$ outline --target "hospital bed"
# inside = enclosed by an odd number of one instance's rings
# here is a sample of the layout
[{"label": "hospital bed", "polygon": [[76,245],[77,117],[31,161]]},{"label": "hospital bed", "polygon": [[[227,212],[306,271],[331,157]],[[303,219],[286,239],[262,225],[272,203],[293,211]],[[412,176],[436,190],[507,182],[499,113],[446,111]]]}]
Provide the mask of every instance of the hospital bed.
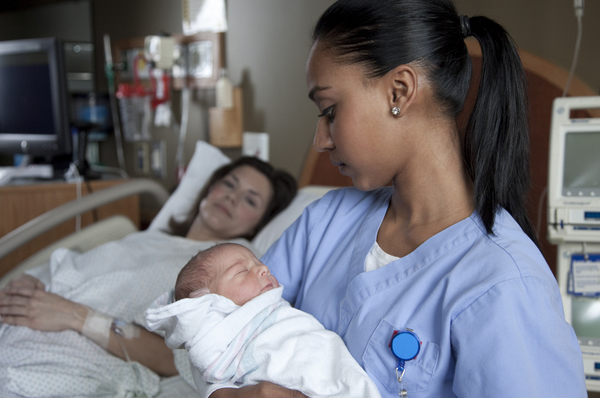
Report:
[{"label": "hospital bed", "polygon": [[[176,190],[170,195],[157,183],[145,179],[135,180],[86,195],[80,200],[68,203],[38,217],[0,239],[0,258],[27,241],[76,215],[126,196],[144,193],[150,194],[163,206],[150,225],[147,231],[168,229],[168,222],[171,217],[186,213],[213,171],[230,161],[221,151],[203,141],[199,141],[185,175]],[[62,260],[53,263],[53,259],[60,255],[69,256],[74,252],[99,253],[91,250],[104,243],[114,246],[98,250],[110,251],[128,246],[121,238],[137,243],[140,236],[134,233],[139,229],[124,216],[116,216],[98,222],[58,241],[30,257],[13,269],[0,280],[0,287],[4,286],[13,277],[26,271],[37,272],[41,269],[52,274],[52,283],[56,284],[56,273],[64,273],[63,268],[78,270],[83,265],[89,270],[98,269],[97,275],[104,273],[104,267],[118,270],[130,280],[138,272],[147,272],[146,264],[125,258],[133,255],[128,248],[125,255],[104,263],[94,262],[90,264],[87,259],[80,258],[66,265]],[[328,191],[331,187],[306,186],[301,189],[288,208],[274,218],[250,243],[258,254],[263,253],[300,214],[307,205]],[[178,377],[160,379],[160,393],[157,397],[190,396],[190,385]],[[158,291],[145,279],[144,284],[136,289],[136,296],[152,294],[150,302],[172,285]],[[1,336],[5,347],[13,347],[14,335],[19,332],[36,333],[28,329],[20,331],[13,330]],[[99,298],[111,309],[115,307],[117,300],[112,292]],[[56,356],[58,365],[53,365],[52,374],[56,367],[65,367],[65,362],[75,357],[66,354]],[[31,334],[17,340],[32,344],[46,344]],[[67,378],[66,384],[75,385],[77,376],[62,372],[58,378]],[[172,258],[177,248],[169,247],[161,252]],[[157,268],[168,268],[162,261],[157,260]],[[170,277],[177,274],[168,269],[164,273]],[[96,359],[85,360],[93,368]],[[149,247],[133,245],[144,251]],[[95,283],[90,281],[85,270],[86,283]],[[81,280],[72,286],[78,286],[85,281]],[[180,238],[170,238],[175,241],[185,241]],[[98,286],[107,286],[101,282]],[[141,294],[143,290],[151,292]],[[82,355],[76,358],[88,358]],[[27,366],[15,366],[22,369]],[[60,264],[54,269],[53,264]],[[186,260],[177,263],[185,264]],[[103,312],[107,309],[98,308]],[[39,338],[44,341],[45,336]]]}]

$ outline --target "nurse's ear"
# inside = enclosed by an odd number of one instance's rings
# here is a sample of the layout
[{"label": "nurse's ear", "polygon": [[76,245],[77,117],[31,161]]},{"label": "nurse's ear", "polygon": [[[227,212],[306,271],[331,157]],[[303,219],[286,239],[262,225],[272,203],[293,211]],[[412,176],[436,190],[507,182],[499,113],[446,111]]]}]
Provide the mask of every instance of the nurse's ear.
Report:
[{"label": "nurse's ear", "polygon": [[392,114],[396,117],[401,117],[405,115],[410,107],[416,100],[419,89],[419,74],[416,69],[409,65],[399,65],[386,75],[387,79],[386,83],[388,88],[389,105],[391,109],[398,108],[399,111],[396,111]]}]

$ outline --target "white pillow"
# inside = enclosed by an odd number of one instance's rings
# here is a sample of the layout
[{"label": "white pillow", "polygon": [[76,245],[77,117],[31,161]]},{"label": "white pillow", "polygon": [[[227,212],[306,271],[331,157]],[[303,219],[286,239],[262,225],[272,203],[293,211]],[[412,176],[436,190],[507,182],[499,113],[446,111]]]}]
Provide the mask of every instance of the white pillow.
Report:
[{"label": "white pillow", "polygon": [[286,209],[279,214],[264,227],[255,237],[252,242],[253,246],[257,248],[260,252],[264,253],[301,214],[306,206],[307,206],[315,200],[321,197],[328,191],[335,188],[326,186],[307,186],[299,190],[297,195]]},{"label": "white pillow", "polygon": [[[176,220],[182,220],[188,215],[200,192],[214,171],[222,166],[232,161],[217,148],[203,141],[197,141],[194,154],[180,183],[168,200],[151,223],[148,229],[170,231],[169,222],[172,215]],[[333,187],[309,186],[299,190],[297,195],[289,206],[266,225],[252,241],[253,246],[261,253],[265,252],[300,215],[306,206],[322,196]]]},{"label": "white pillow", "polygon": [[222,166],[232,161],[218,149],[204,141],[197,141],[195,150],[184,175],[179,185],[153,220],[148,228],[152,230],[161,230],[170,231],[169,225],[169,221],[172,215],[177,220],[183,220],[190,211],[200,192],[214,171]]}]

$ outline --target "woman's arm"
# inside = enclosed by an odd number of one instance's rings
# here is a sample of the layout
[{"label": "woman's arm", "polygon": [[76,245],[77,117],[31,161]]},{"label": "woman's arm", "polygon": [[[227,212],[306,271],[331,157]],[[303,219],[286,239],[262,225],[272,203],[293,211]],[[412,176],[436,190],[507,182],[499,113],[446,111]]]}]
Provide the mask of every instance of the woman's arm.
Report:
[{"label": "woman's arm", "polygon": [[210,395],[210,398],[309,398],[298,391],[288,389],[272,383],[271,382],[263,381],[258,384],[244,387],[238,389],[230,388],[223,388],[216,391]]},{"label": "woman's arm", "polygon": [[[12,325],[25,326],[35,330],[57,332],[55,331],[72,330],[85,335],[89,338],[82,330],[86,319],[91,310],[90,308],[45,291],[42,283],[34,277],[27,275],[22,275],[11,281],[4,289],[0,290],[0,318],[2,323]],[[130,360],[138,362],[162,376],[171,376],[177,374],[172,351],[165,344],[163,338],[140,327],[134,325],[136,337],[129,339],[122,337],[120,339],[128,353]],[[106,350],[119,358],[126,359],[125,353],[114,331],[109,330],[108,344]]]}]

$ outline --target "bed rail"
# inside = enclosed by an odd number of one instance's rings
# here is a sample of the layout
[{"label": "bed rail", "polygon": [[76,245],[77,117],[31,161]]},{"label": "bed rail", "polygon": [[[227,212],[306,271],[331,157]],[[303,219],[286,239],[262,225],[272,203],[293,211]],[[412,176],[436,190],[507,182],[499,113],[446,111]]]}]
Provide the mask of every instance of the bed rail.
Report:
[{"label": "bed rail", "polygon": [[146,193],[152,195],[161,206],[165,203],[169,196],[169,194],[163,186],[152,180],[148,179],[135,179],[127,182],[92,193],[83,197],[79,200],[69,202],[55,208],[33,219],[0,238],[0,259],[4,257],[22,245],[63,222],[68,220],[78,215],[94,209],[98,207],[129,196],[137,194]]}]

